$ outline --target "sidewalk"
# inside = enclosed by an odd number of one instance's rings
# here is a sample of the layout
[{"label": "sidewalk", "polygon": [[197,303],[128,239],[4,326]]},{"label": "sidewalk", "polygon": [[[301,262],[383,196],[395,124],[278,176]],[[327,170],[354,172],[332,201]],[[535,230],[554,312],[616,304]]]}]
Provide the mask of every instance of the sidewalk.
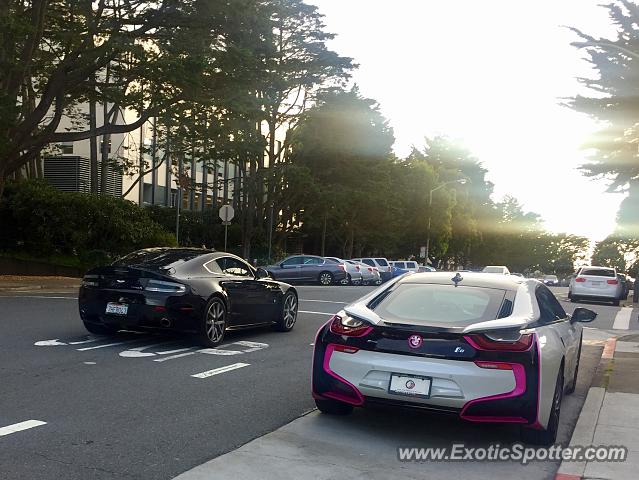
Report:
[{"label": "sidewalk", "polygon": [[570,442],[571,446],[588,446],[592,445],[623,446],[628,449],[628,456],[625,462],[563,462],[554,480],[576,480],[585,479],[614,480],[637,479],[639,470],[639,335],[635,334],[608,340],[606,347]]},{"label": "sidewalk", "polygon": [[70,291],[79,288],[81,280],[79,278],[59,277],[31,276],[0,275],[0,292],[20,292],[43,291]]}]

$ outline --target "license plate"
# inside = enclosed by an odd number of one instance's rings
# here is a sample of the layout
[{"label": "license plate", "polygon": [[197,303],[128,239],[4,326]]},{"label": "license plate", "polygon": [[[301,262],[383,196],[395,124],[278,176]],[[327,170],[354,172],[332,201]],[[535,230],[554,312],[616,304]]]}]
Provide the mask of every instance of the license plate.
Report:
[{"label": "license plate", "polygon": [[127,315],[128,309],[128,305],[126,304],[114,303],[107,303],[106,309],[106,313],[109,314],[123,315]]},{"label": "license plate", "polygon": [[601,286],[603,282],[597,281],[593,281],[591,282],[593,286]]},{"label": "license plate", "polygon": [[427,377],[423,377],[410,375],[396,374],[391,374],[391,379],[388,391],[392,394],[424,398],[428,398],[430,395],[430,391],[432,379]]}]

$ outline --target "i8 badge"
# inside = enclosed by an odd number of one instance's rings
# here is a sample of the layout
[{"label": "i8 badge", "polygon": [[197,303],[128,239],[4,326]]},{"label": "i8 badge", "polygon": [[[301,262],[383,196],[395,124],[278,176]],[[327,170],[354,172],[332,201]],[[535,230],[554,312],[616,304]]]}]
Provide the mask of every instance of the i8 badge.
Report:
[{"label": "i8 badge", "polygon": [[416,349],[421,347],[423,343],[423,338],[419,335],[412,335],[408,337],[408,344],[410,348]]}]

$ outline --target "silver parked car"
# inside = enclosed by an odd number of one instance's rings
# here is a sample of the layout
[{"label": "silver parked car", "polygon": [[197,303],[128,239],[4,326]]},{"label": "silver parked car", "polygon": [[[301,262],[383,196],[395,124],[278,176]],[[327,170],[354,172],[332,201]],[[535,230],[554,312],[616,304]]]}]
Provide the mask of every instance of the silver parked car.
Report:
[{"label": "silver parked car", "polygon": [[327,261],[332,262],[336,264],[342,264],[345,266],[347,274],[347,278],[342,280],[341,283],[343,285],[361,285],[363,282],[363,275],[359,266],[348,262],[339,258],[335,257],[324,257]]},{"label": "silver parked car", "polygon": [[376,268],[354,260],[347,260],[346,262],[353,265],[358,266],[362,275],[362,281],[364,285],[379,285],[382,283],[380,274],[377,268]]},{"label": "silver parked car", "polygon": [[618,306],[623,294],[623,287],[617,276],[616,269],[607,267],[587,266],[578,268],[575,276],[570,283],[568,297],[573,303],[581,299],[596,300],[610,302],[614,305]]},{"label": "silver parked car", "polygon": [[390,264],[395,267],[404,270],[410,271],[415,273],[419,272],[420,265],[415,261],[391,261]]},{"label": "silver parked car", "polygon": [[380,273],[382,282],[384,282],[392,278],[392,273],[391,266],[386,258],[380,257],[372,258],[374,257],[368,257],[364,258],[358,258],[352,259],[378,269],[379,273]]}]

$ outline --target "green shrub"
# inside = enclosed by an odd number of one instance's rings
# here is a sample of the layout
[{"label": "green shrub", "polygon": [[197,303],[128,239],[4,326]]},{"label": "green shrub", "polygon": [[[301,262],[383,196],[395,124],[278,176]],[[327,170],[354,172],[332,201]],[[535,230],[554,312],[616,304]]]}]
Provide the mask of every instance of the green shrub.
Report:
[{"label": "green shrub", "polygon": [[24,181],[7,184],[0,206],[0,250],[22,252],[49,259],[57,255],[76,255],[84,265],[94,265],[141,248],[156,246],[176,246],[175,236],[151,219],[145,210],[132,202],[114,197],[61,192],[42,181]]}]

